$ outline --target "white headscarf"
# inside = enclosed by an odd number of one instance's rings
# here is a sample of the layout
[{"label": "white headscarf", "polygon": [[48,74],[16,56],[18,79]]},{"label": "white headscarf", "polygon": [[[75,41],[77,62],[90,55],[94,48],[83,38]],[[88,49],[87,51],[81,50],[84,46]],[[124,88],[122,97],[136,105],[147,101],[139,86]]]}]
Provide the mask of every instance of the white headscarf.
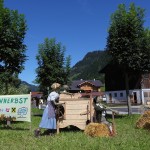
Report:
[{"label": "white headscarf", "polygon": [[56,101],[54,100],[59,99],[59,94],[54,91],[50,93],[47,99],[47,101]]}]

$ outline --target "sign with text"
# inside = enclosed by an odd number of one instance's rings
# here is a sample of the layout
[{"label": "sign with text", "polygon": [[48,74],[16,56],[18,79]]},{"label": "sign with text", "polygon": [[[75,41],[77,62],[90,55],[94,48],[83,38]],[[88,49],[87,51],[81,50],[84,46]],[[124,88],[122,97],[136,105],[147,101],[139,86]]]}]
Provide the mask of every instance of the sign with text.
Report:
[{"label": "sign with text", "polygon": [[0,122],[1,120],[18,121],[26,121],[31,122],[31,94],[26,94],[24,95],[1,95],[0,98]]}]

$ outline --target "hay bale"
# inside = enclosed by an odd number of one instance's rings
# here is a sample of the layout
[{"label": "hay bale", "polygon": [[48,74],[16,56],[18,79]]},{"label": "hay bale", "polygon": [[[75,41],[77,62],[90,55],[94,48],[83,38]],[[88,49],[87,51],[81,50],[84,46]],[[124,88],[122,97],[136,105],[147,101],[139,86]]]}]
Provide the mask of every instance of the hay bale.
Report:
[{"label": "hay bale", "polygon": [[150,110],[148,110],[144,112],[143,117],[150,117]]},{"label": "hay bale", "polygon": [[149,129],[150,131],[150,110],[146,111],[145,111],[143,115],[140,117],[136,123],[136,127],[139,128]]},{"label": "hay bale", "polygon": [[108,126],[106,124],[100,123],[102,124],[98,123],[91,123],[87,125],[84,132],[85,134],[90,136],[93,137],[106,137],[110,136],[110,132]]}]

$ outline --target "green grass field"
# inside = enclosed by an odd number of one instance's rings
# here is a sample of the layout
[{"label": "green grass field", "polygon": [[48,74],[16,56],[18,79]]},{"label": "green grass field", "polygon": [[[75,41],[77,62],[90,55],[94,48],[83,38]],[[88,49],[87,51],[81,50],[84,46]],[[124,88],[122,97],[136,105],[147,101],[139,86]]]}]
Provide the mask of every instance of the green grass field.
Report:
[{"label": "green grass field", "polygon": [[[53,136],[42,136],[39,138],[35,138],[33,134],[34,128],[35,130],[38,126],[41,119],[41,116],[36,116],[32,115],[32,123],[24,122],[16,122],[12,123],[12,125],[13,129],[7,129],[2,126],[2,124],[0,124],[0,150],[104,150],[149,150],[150,148],[150,131],[149,131],[142,129],[137,129],[135,128],[135,124],[139,117],[139,115],[133,115],[129,116],[125,115],[116,116],[115,119],[117,134],[115,137],[101,138],[93,138],[88,136],[84,134],[84,132],[79,130],[75,128],[69,128],[60,130],[60,134]],[[42,110],[34,109],[32,113],[33,114],[39,113],[42,114]]]}]

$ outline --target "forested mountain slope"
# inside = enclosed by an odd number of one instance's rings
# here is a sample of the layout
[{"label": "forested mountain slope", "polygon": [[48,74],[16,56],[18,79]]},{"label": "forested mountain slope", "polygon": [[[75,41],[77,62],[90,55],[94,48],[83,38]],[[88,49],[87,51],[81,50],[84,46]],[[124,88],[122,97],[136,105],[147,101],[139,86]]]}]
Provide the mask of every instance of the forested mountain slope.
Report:
[{"label": "forested mountain slope", "polygon": [[22,81],[21,84],[28,86],[29,90],[29,91],[33,92],[38,91],[38,86],[31,84],[27,83],[26,81]]},{"label": "forested mountain slope", "polygon": [[106,64],[109,60],[110,58],[106,52],[107,51],[103,51],[97,50],[99,51],[94,51],[87,53],[83,59],[75,64],[72,68],[71,71],[70,76],[71,80],[80,80],[78,79],[90,80],[94,79],[101,80],[104,84],[104,75],[98,73],[100,69],[102,69]]}]

